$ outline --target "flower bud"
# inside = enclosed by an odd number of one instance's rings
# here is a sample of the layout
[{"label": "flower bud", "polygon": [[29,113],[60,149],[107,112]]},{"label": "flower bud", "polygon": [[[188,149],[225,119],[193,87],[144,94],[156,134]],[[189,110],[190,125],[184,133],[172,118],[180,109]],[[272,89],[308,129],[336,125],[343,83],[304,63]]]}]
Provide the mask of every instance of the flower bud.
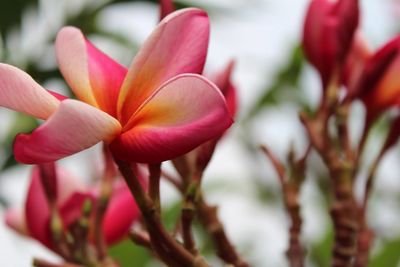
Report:
[{"label": "flower bud", "polygon": [[320,73],[324,87],[325,88],[333,76],[338,70],[340,73],[344,63],[352,44],[355,31],[358,25],[359,15],[359,8],[357,0],[339,0],[335,1],[327,0],[312,0],[307,13],[304,26],[303,39],[303,48],[308,59]]},{"label": "flower bud", "polygon": [[172,0],[160,0],[160,21],[166,16],[171,13],[175,11],[176,9],[174,4]]}]

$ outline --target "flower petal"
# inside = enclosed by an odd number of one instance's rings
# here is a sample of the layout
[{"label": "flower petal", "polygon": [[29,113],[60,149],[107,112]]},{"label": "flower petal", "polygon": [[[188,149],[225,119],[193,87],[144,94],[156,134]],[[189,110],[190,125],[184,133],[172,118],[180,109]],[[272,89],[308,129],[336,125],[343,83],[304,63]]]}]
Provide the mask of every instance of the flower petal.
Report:
[{"label": "flower petal", "polygon": [[11,208],[6,210],[5,215],[5,221],[6,225],[16,231],[18,233],[25,236],[29,236],[29,232],[27,228],[25,217],[24,210],[19,208]]},{"label": "flower petal", "polygon": [[116,62],[99,50],[87,40],[79,29],[72,27],[64,27],[58,34],[56,41],[56,45],[57,59],[59,63],[60,69],[64,77],[72,89],[79,99],[94,106],[98,107],[112,116],[116,116],[116,108],[119,91],[127,71],[125,67]]},{"label": "flower petal", "polygon": [[32,77],[23,71],[15,67],[5,64],[0,63],[0,106],[1,106],[25,113],[41,119],[47,119],[57,108],[59,104],[59,100],[53,96],[33,80]]},{"label": "flower petal", "polygon": [[343,81],[346,86],[351,97],[357,96],[359,89],[356,88],[357,83],[359,80],[363,71],[364,66],[368,59],[372,56],[372,52],[367,42],[361,32],[362,31],[357,31],[355,35],[352,47],[347,58],[346,63],[343,70]]},{"label": "flower petal", "polygon": [[32,169],[31,179],[25,204],[25,215],[28,229],[31,236],[46,246],[50,248],[52,245],[50,234],[49,223],[50,215],[50,211],[43,187],[42,186],[40,178],[40,172],[38,166]]},{"label": "flower petal", "polygon": [[323,51],[327,45],[321,42],[323,39],[324,31],[324,27],[326,27],[326,20],[330,13],[334,5],[334,1],[320,0],[314,0],[310,3],[305,19],[303,34],[303,49],[306,56],[310,63],[315,66],[317,70],[321,73],[323,79],[326,80],[329,71],[326,60],[324,61]]},{"label": "flower petal", "polygon": [[128,233],[131,226],[134,220],[139,218],[140,213],[138,208],[129,189],[126,184],[123,180],[117,181],[109,204],[104,218],[103,227],[103,231],[107,243],[112,244],[119,241]]},{"label": "flower petal", "polygon": [[232,59],[226,66],[226,67],[215,75],[216,76],[210,79],[215,83],[215,84],[221,91],[225,98],[226,103],[231,116],[235,117],[237,110],[237,91],[231,80],[232,73],[235,63]]},{"label": "flower petal", "polygon": [[167,16],[157,27],[144,44],[134,59],[122,87],[118,101],[118,119],[125,125],[137,109],[165,82],[176,75],[184,73],[201,73],[203,69],[207,52],[209,33],[209,20],[207,15],[204,11],[194,8],[190,8],[175,12]]},{"label": "flower petal", "polygon": [[202,143],[220,135],[231,125],[232,121],[221,93],[217,87],[202,76],[194,74],[184,74],[173,78],[160,87],[152,97],[141,108],[134,116],[128,128],[124,128],[124,132],[111,143],[111,148],[115,155],[124,160],[140,162],[159,162],[179,156],[191,150]]},{"label": "flower petal", "polygon": [[[41,181],[40,172],[39,167],[35,166],[32,170],[31,179],[25,204],[25,214],[27,227],[31,236],[39,241],[49,248],[53,248],[51,239],[49,226],[50,214],[48,203]],[[65,208],[71,206],[71,200],[74,194],[80,194],[79,191],[84,190],[84,185],[69,173],[57,167],[57,191],[59,192],[57,201],[57,205],[60,209],[64,225],[70,223],[71,211],[70,213],[71,208]]]},{"label": "flower petal", "polygon": [[171,13],[176,10],[175,6],[172,0],[160,0],[160,20],[161,20],[165,17]]},{"label": "flower petal", "polygon": [[364,63],[363,71],[360,75],[360,79],[356,86],[356,91],[360,93],[360,97],[364,102],[367,108],[368,119],[372,120],[379,114],[392,106],[397,105],[400,98],[400,77],[398,74],[398,70],[400,66],[400,36],[397,36],[381,48],[371,57]]},{"label": "flower petal", "polygon": [[78,152],[90,147],[101,141],[110,141],[120,132],[121,127],[117,120],[105,113],[91,106],[79,101],[68,99],[61,102],[59,109],[42,125],[35,129],[32,134],[21,134],[16,137],[14,144],[14,155],[18,162],[31,164],[36,163],[42,163],[54,161]]},{"label": "flower petal", "polygon": [[93,203],[94,203],[95,199],[94,195],[89,192],[73,192],[67,200],[61,204],[59,208],[60,214],[61,217],[65,227],[68,228],[74,223],[82,216],[83,210],[83,206],[87,200]]}]

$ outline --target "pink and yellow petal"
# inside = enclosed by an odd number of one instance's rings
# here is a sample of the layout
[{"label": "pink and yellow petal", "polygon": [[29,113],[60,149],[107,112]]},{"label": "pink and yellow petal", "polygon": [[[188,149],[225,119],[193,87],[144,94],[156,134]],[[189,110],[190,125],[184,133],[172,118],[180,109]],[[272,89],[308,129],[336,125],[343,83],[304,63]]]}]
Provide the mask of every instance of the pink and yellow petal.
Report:
[{"label": "pink and yellow petal", "polygon": [[21,134],[16,137],[14,144],[14,153],[16,160],[22,163],[33,164],[44,163],[54,161],[86,149],[96,144],[101,141],[110,142],[120,133],[121,127],[118,121],[106,113],[98,109],[79,101],[68,99],[61,102],[58,110],[43,124],[36,129],[30,134]]},{"label": "pink and yellow petal", "polygon": [[176,75],[184,73],[201,73],[203,69],[207,53],[209,34],[209,20],[207,14],[203,11],[198,9],[190,8],[175,12],[167,16],[158,26],[143,45],[131,64],[130,68],[122,86],[118,102],[118,117],[123,125],[127,123],[138,108],[165,82]]},{"label": "pink and yellow petal", "polygon": [[17,68],[9,65],[0,63],[0,106],[2,106],[17,111],[42,119],[47,119],[57,108],[60,101],[33,80],[28,74]]},{"label": "pink and yellow petal", "polygon": [[98,49],[86,39],[79,29],[72,27],[65,27],[59,33],[57,37],[56,44],[57,59],[62,73],[67,82],[79,99],[91,105],[98,107],[112,116],[116,116],[116,106],[120,88],[127,72],[126,68],[113,60]]},{"label": "pink and yellow petal", "polygon": [[123,129],[123,133],[111,143],[111,148],[115,155],[124,160],[140,162],[159,162],[174,158],[188,152],[203,143],[219,136],[233,123],[222,94],[218,88],[204,77],[194,74],[182,74],[168,81],[162,86],[155,93],[141,108],[134,116],[130,123]]}]

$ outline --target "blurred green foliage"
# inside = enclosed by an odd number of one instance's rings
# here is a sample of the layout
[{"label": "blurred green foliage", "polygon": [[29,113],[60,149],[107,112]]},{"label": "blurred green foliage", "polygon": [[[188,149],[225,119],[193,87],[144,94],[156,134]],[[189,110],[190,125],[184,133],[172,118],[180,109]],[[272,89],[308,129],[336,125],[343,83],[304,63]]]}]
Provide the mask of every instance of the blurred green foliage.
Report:
[{"label": "blurred green foliage", "polygon": [[0,32],[1,36],[4,40],[6,33],[11,29],[20,25],[23,12],[29,7],[34,7],[38,5],[38,0],[11,0],[13,1],[2,0],[0,3]]},{"label": "blurred green foliage", "polygon": [[392,266],[394,267],[399,265],[400,263],[400,238],[399,238],[397,239],[396,239],[384,242],[384,243],[381,249],[374,255],[373,256],[370,262],[369,267],[382,267],[386,266],[390,267]]},{"label": "blurred green foliage", "polygon": [[144,248],[134,244],[132,241],[127,239],[127,240],[121,242],[114,246],[109,249],[110,256],[117,260],[121,267],[140,267],[145,266],[150,262],[152,258],[148,250]]},{"label": "blurred green foliage", "polygon": [[285,97],[284,101],[289,101],[286,97],[290,91],[290,95],[295,95],[291,100],[299,102],[302,99],[296,94],[296,90],[298,93],[299,86],[299,82],[305,61],[303,53],[300,45],[296,45],[293,49],[288,61],[283,67],[278,70],[273,80],[272,84],[267,87],[264,92],[256,103],[253,107],[248,116],[249,118],[253,117],[264,108],[281,103],[283,101],[282,97]]}]

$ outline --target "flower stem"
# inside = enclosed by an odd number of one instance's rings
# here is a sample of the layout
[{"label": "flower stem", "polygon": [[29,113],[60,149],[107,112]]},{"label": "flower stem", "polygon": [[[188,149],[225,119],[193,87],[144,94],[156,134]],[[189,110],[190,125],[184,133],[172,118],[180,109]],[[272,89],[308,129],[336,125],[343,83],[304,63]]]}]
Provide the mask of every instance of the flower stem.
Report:
[{"label": "flower stem", "polygon": [[160,220],[160,215],[157,211],[157,208],[151,198],[144,191],[137,177],[133,172],[130,164],[115,158],[115,160],[131,191],[141,212],[147,229],[150,236],[151,243],[156,253],[168,266],[177,267],[187,266],[188,267],[204,267],[209,266],[202,257],[195,257],[189,252],[167,233]]},{"label": "flower stem", "polygon": [[199,189],[199,184],[198,180],[193,177],[192,181],[186,189],[186,192],[184,196],[184,201],[181,214],[181,218],[182,234],[185,248],[193,254],[195,255],[198,254],[192,232],[192,224],[196,213],[195,210],[195,206],[197,201]]},{"label": "flower stem", "polygon": [[223,225],[219,219],[217,213],[217,207],[208,205],[205,201],[200,192],[199,194],[198,200],[196,203],[196,211],[199,219],[202,224],[207,231],[211,236],[217,251],[217,255],[227,263],[229,263],[236,267],[249,267],[250,265],[246,262],[241,257],[237,252],[235,248],[230,241],[225,232]]},{"label": "flower stem", "polygon": [[149,174],[150,172],[149,181],[150,179],[149,188],[149,195],[153,202],[155,206],[157,214],[158,212],[159,214],[161,209],[160,198],[160,187],[161,167],[161,163],[157,163],[159,164],[149,164]]},{"label": "flower stem", "polygon": [[291,225],[289,231],[290,235],[289,242],[289,246],[286,253],[291,267],[304,267],[305,250],[300,241],[300,238],[302,226],[302,219],[300,215],[300,206],[299,201],[300,187],[305,178],[305,161],[310,151],[310,147],[308,147],[304,156],[300,160],[296,161],[294,159],[294,153],[289,153],[289,157],[291,169],[291,173],[289,177],[288,176],[284,166],[267,147],[263,145],[261,149],[271,162],[277,172],[283,193],[283,199],[289,216],[291,220]]}]

